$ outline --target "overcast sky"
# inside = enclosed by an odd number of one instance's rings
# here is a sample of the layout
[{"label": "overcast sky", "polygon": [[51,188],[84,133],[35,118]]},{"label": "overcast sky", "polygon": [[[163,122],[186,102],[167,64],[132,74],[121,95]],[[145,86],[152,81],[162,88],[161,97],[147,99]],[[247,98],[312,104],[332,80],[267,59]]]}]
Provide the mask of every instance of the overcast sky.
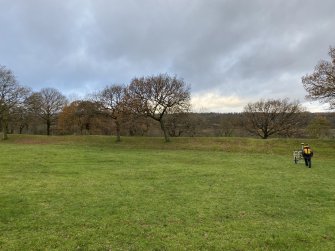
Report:
[{"label": "overcast sky", "polygon": [[320,59],[328,59],[329,46],[335,46],[335,0],[125,0],[0,0],[0,64],[6,66],[12,70],[21,84],[31,87],[35,92],[45,87],[55,87],[69,97],[80,98],[93,91],[100,90],[108,84],[128,84],[132,78],[163,73],[169,73],[185,80],[191,87],[192,102],[195,111],[216,112],[241,112],[246,103],[256,101],[262,98],[288,98],[301,101],[309,111],[324,111],[325,106],[307,102],[304,98],[306,94],[301,82],[301,76],[311,72]]}]

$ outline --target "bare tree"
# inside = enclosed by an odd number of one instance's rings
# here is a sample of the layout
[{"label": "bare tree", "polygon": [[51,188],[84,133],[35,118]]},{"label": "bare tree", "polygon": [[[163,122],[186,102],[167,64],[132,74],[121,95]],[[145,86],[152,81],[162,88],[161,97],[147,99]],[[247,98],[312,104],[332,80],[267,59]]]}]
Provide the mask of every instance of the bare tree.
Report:
[{"label": "bare tree", "polygon": [[67,102],[67,100],[65,96],[60,93],[57,89],[53,88],[44,88],[39,92],[33,93],[29,98],[30,108],[46,123],[46,127],[47,135],[50,135],[51,131],[50,130],[51,126],[55,123],[57,116],[62,110],[62,109]]},{"label": "bare tree", "polygon": [[96,95],[96,99],[103,112],[115,122],[116,128],[116,137],[117,137],[116,141],[119,142],[121,141],[121,118],[124,114],[126,112],[125,97],[125,87],[121,85],[117,85],[115,84],[110,86],[106,86],[103,90]]},{"label": "bare tree", "polygon": [[307,98],[314,100],[319,100],[325,103],[329,103],[331,109],[335,109],[335,47],[330,47],[329,51],[329,55],[331,58],[331,62],[322,60],[316,65],[313,73],[309,75],[308,74],[302,77],[302,82],[304,87],[308,93]]},{"label": "bare tree", "polygon": [[144,114],[159,122],[162,132],[163,130],[165,141],[169,142],[169,136],[165,124],[165,115],[169,113],[181,113],[189,110],[190,104],[190,89],[182,79],[177,79],[177,77],[172,77],[166,74],[159,74],[161,75],[138,78],[134,78],[129,86],[128,90],[131,102],[130,102],[138,113]]},{"label": "bare tree", "polygon": [[3,137],[4,140],[8,139],[7,131],[8,129],[8,122],[10,114],[12,109],[18,106],[22,105],[30,90],[26,88],[19,85],[12,71],[8,69],[4,66],[0,65],[0,114],[2,127]]},{"label": "bare tree", "polygon": [[24,129],[28,130],[30,122],[31,122],[31,117],[26,105],[23,104],[23,105],[16,106],[12,109],[11,114],[11,125],[13,130],[16,129],[20,135],[21,134],[22,134],[24,130]]},{"label": "bare tree", "polygon": [[299,128],[303,121],[302,116],[303,109],[298,101],[291,102],[287,99],[279,100],[270,100],[261,100],[254,103],[250,103],[244,107],[243,118],[243,124],[246,130],[253,134],[265,139],[274,134],[282,134],[289,135],[293,131]]}]

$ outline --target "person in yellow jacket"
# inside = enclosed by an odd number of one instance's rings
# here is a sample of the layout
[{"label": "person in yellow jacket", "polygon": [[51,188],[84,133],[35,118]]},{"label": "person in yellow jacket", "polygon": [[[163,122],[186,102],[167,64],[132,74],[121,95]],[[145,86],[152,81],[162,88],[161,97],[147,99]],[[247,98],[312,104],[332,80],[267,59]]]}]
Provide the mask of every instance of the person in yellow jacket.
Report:
[{"label": "person in yellow jacket", "polygon": [[305,165],[309,167],[310,169],[311,167],[311,160],[313,156],[313,152],[309,145],[307,144],[306,143],[303,147],[302,152],[303,157],[305,161]]}]

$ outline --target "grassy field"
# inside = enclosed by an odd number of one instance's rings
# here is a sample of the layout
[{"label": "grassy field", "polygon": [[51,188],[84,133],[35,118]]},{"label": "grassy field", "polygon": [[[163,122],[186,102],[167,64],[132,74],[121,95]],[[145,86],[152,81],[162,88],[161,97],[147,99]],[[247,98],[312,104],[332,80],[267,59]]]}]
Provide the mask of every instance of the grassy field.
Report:
[{"label": "grassy field", "polygon": [[308,140],[315,152],[312,169],[305,167],[302,163],[294,164],[291,156],[292,150],[300,147],[300,139],[272,139],[266,140],[242,138],[177,138],[166,144],[161,138],[124,138],[120,144],[110,137],[94,136],[81,137],[77,136],[55,137],[10,135],[9,141],[0,141],[0,250],[335,250],[335,142],[330,140]]}]

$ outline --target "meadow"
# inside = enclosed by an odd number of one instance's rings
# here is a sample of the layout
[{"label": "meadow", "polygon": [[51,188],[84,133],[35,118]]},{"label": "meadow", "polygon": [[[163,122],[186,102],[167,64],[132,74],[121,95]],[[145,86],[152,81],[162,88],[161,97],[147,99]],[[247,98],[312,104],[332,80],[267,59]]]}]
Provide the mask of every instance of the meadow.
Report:
[{"label": "meadow", "polygon": [[308,140],[315,152],[311,169],[305,167],[303,163],[293,164],[292,151],[300,147],[300,139],[203,138],[173,138],[171,142],[165,144],[162,138],[124,137],[120,143],[116,143],[114,138],[106,136],[44,136],[10,135],[9,141],[0,141],[0,250],[335,250],[335,140]]}]

